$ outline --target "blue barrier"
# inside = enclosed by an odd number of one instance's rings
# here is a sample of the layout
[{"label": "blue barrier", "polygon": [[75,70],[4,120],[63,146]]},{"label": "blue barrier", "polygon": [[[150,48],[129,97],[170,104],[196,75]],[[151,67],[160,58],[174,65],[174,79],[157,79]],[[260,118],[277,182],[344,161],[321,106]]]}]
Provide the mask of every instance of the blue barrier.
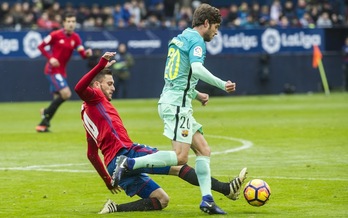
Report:
[{"label": "blue barrier", "polygon": [[[312,45],[318,45],[322,51],[325,51],[325,35],[323,29],[279,29],[267,28],[269,29],[237,30],[221,30],[219,33],[211,42],[207,43],[207,52],[211,55],[242,54],[267,53],[271,54],[287,52],[312,52]],[[135,55],[165,55],[167,51],[167,45],[171,38],[180,33],[179,31],[169,30],[125,30],[111,31],[104,30],[100,31],[78,31],[84,43],[85,47],[94,49],[111,50],[116,50],[120,42],[126,43],[131,53]],[[45,32],[30,30],[32,31],[8,32],[0,32],[0,58],[36,58],[41,56],[40,52],[36,47],[49,32]]]}]

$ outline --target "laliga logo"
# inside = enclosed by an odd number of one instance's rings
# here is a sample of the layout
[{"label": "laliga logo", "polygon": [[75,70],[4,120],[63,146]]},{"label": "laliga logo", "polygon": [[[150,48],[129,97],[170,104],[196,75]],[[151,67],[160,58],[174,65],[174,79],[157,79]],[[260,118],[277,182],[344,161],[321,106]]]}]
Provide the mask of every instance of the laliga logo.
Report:
[{"label": "laliga logo", "polygon": [[206,45],[207,50],[211,55],[215,55],[219,53],[221,53],[221,52],[223,48],[223,41],[220,30],[217,35],[209,42]]},{"label": "laliga logo", "polygon": [[261,39],[262,41],[262,47],[267,53],[272,54],[279,51],[281,46],[281,38],[279,33],[278,30],[274,29],[266,29],[262,35]]},{"label": "laliga logo", "polygon": [[30,57],[31,58],[35,58],[41,55],[41,53],[37,48],[37,47],[42,40],[41,34],[37,32],[33,31],[29,31],[25,36],[23,39],[23,47],[24,53]]}]

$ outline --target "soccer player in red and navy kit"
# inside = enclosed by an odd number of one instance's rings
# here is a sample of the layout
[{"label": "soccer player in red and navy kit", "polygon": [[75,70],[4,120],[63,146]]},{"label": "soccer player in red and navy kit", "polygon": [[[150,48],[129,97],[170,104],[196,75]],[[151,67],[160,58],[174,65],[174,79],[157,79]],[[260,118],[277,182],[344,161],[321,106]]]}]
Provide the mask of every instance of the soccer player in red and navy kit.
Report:
[{"label": "soccer player in red and navy kit", "polygon": [[[92,55],[92,50],[90,49],[84,50],[80,36],[74,32],[76,25],[76,18],[74,14],[70,13],[65,13],[63,20],[63,24],[64,28],[59,30],[54,31],[44,38],[43,42],[37,47],[48,60],[45,66],[44,72],[50,84],[50,90],[53,95],[53,100],[47,108],[41,110],[42,120],[36,127],[36,132],[49,132],[50,121],[60,105],[71,97],[71,91],[66,80],[67,77],[66,66],[71,57],[74,50],[77,50],[82,58],[86,58]],[[51,47],[51,51],[49,52],[45,50],[46,45]]]},{"label": "soccer player in red and navy kit", "polygon": [[[111,69],[108,69],[116,60],[108,61],[115,56],[115,52],[106,52],[102,57],[97,65],[86,74],[81,79],[75,86],[75,91],[83,101],[81,112],[81,118],[86,131],[87,143],[87,156],[90,161],[111,192],[115,194],[122,190],[118,187],[113,187],[111,178],[116,166],[116,160],[119,156],[124,155],[131,158],[153,155],[164,151],[159,151],[155,148],[135,143],[130,138],[116,109],[111,103],[112,95],[115,90]],[[154,168],[142,168],[127,172],[122,177],[118,184],[125,192],[129,196],[138,195],[141,199],[133,202],[121,204],[116,204],[112,200],[108,200],[100,212],[102,214],[115,212],[136,211],[160,210],[164,208],[168,205],[169,199],[168,194],[145,173],[156,174],[175,175],[192,184],[198,186],[197,176],[194,169],[187,165],[181,166],[170,166]],[[224,183],[212,178],[212,190],[219,192],[230,198],[231,193],[234,193],[232,182]],[[104,161],[98,156],[99,148],[104,157]]]}]

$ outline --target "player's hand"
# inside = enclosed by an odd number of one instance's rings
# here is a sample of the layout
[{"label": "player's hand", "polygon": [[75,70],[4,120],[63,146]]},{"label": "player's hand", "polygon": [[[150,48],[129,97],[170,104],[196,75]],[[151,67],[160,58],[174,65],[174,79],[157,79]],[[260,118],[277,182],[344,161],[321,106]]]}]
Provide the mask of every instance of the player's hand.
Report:
[{"label": "player's hand", "polygon": [[49,59],[49,62],[53,67],[57,67],[61,65],[60,64],[58,60],[55,58],[53,57]]},{"label": "player's hand", "polygon": [[225,91],[229,93],[234,92],[236,88],[236,83],[233,83],[229,80],[228,80],[225,85]]},{"label": "player's hand", "polygon": [[107,182],[106,181],[106,185],[108,189],[109,189],[112,194],[116,194],[120,192],[122,191],[120,190],[122,190],[120,186],[114,187],[113,186],[111,181]]},{"label": "player's hand", "polygon": [[105,52],[105,53],[102,57],[108,60],[108,61],[117,54],[115,53],[117,52]]},{"label": "player's hand", "polygon": [[109,189],[112,194],[117,194],[121,192],[122,190],[120,186],[116,186],[118,187],[113,187],[110,189]]},{"label": "player's hand", "polygon": [[106,64],[105,68],[107,68],[111,66],[115,63],[116,63],[116,60],[112,60]]},{"label": "player's hand", "polygon": [[196,97],[197,100],[201,102],[202,106],[206,106],[209,100],[209,95],[205,93],[198,92],[198,93]]},{"label": "player's hand", "polygon": [[88,48],[90,49],[85,50],[85,55],[88,57],[92,56],[93,52],[92,49]]}]

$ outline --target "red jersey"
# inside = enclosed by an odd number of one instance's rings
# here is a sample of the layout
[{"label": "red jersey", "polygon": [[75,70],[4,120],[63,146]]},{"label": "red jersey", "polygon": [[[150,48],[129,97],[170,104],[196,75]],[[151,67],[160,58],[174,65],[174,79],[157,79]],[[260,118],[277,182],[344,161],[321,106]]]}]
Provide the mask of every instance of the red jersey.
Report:
[{"label": "red jersey", "polygon": [[[74,50],[77,48],[82,58],[86,58],[85,52],[82,43],[80,36],[74,32],[68,35],[64,29],[60,29],[52,32],[47,36],[46,36],[42,42],[38,47],[41,52],[48,60],[52,57],[56,58],[59,62],[60,65],[57,67],[52,67],[49,62],[46,63],[45,70],[45,74],[60,74],[64,77],[67,78],[66,70],[66,66]],[[51,47],[50,52],[46,52],[45,47],[49,45]]]},{"label": "red jersey", "polygon": [[128,134],[118,113],[111,103],[104,95],[100,89],[90,87],[89,85],[93,78],[105,67],[107,60],[102,58],[96,67],[90,71],[79,81],[75,87],[75,90],[80,97],[84,102],[82,106],[81,114],[81,118],[87,134],[87,139],[93,138],[97,146],[101,151],[104,157],[104,162],[106,166],[110,163],[120,149],[125,148],[127,149],[131,147],[133,143],[129,137]]}]

